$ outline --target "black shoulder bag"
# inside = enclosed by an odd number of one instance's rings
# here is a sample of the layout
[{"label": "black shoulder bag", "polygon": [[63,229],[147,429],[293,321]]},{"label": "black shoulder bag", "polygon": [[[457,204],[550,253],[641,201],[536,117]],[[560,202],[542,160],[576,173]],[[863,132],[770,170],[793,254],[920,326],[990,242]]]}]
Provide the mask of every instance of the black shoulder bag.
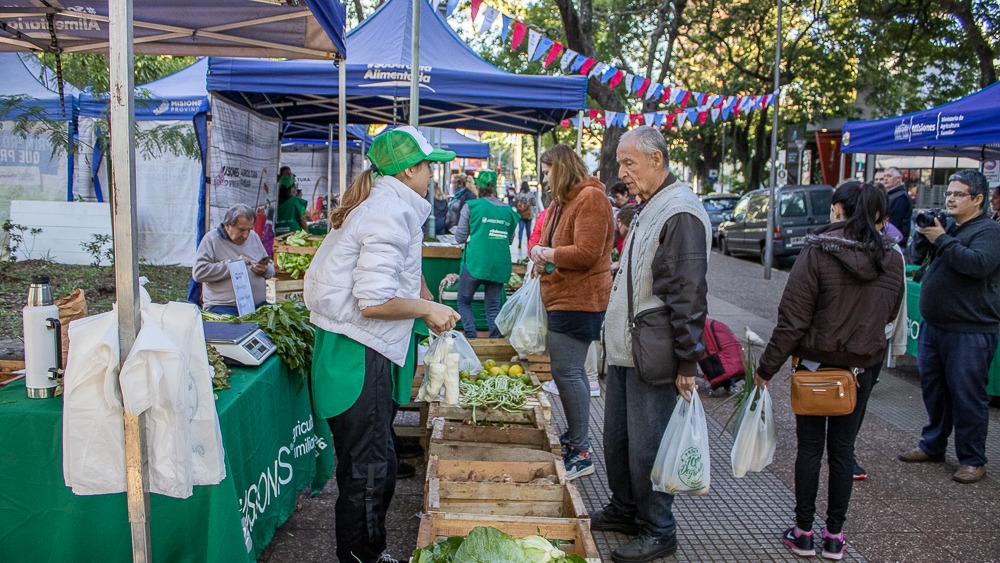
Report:
[{"label": "black shoulder bag", "polygon": [[640,379],[651,385],[662,385],[674,383],[677,375],[678,362],[674,352],[674,341],[672,327],[670,320],[670,308],[666,306],[656,307],[645,310],[634,317],[632,264],[635,236],[634,232],[628,248],[629,256],[626,273],[627,281],[628,329],[631,336],[633,364]]}]

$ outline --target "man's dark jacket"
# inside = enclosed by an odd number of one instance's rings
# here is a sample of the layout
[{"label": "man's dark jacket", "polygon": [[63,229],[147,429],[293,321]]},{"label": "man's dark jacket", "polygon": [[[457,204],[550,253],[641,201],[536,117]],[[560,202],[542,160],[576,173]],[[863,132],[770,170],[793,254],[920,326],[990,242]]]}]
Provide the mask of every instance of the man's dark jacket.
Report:
[{"label": "man's dark jacket", "polygon": [[896,318],[904,292],[902,256],[892,248],[896,242],[890,237],[883,237],[882,243],[885,250],[880,266],[864,252],[862,243],[846,239],[843,221],[824,226],[806,237],[806,244],[790,273],[779,307],[777,325],[759,362],[758,375],[769,380],[791,355],[829,365],[844,367],[869,367],[880,362],[886,346],[885,325]]},{"label": "man's dark jacket", "polygon": [[887,194],[889,209],[889,217],[890,223],[900,230],[903,236],[901,246],[905,247],[910,235],[911,229],[911,217],[913,208],[913,204],[905,185],[901,184],[900,185],[888,190]]}]

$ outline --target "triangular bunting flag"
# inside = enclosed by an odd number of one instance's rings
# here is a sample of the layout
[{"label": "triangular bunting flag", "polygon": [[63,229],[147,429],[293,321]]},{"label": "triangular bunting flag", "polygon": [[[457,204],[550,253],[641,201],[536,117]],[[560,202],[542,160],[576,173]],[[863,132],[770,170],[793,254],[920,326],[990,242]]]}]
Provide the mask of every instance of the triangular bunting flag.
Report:
[{"label": "triangular bunting flag", "polygon": [[680,88],[676,88],[674,94],[674,104],[680,107],[684,98],[687,93],[684,89]]},{"label": "triangular bunting flag", "polygon": [[525,35],[527,31],[527,27],[524,23],[519,20],[515,20],[514,25],[512,43],[511,50],[516,50],[517,48],[523,40]]},{"label": "triangular bunting flag", "polygon": [[583,125],[586,129],[590,127],[592,122],[592,118],[588,116],[583,117]]},{"label": "triangular bunting flag", "polygon": [[702,93],[698,98],[698,104],[700,105],[704,105],[708,102],[709,94],[706,94]]},{"label": "triangular bunting flag", "polygon": [[671,100],[671,88],[669,87],[664,87],[664,89],[662,93],[661,102],[662,103],[666,104],[667,103]]},{"label": "triangular bunting flag", "polygon": [[502,14],[502,28],[501,33],[502,39],[502,43],[506,44],[509,33],[512,18],[506,14]]},{"label": "triangular bunting flag", "polygon": [[471,14],[473,22],[476,19],[482,0],[471,0]]},{"label": "triangular bunting flag", "polygon": [[684,91],[684,94],[679,104],[679,107],[684,108],[689,102],[692,96],[692,92]]},{"label": "triangular bunting flag", "polygon": [[597,63],[593,66],[587,76],[601,76],[603,73],[605,68],[606,68],[610,65],[600,62],[595,62]]},{"label": "triangular bunting flag", "polygon": [[442,0],[433,0],[432,3],[432,7],[433,11],[437,12],[442,2]]},{"label": "triangular bunting flag", "polygon": [[706,121],[708,116],[708,112],[707,111],[703,111],[698,114],[699,123],[703,125],[704,125]]},{"label": "triangular bunting flag", "polygon": [[571,49],[567,49],[566,53],[562,57],[560,63],[561,68],[565,72],[570,65],[577,59],[578,53]]},{"label": "triangular bunting flag", "polygon": [[595,109],[591,109],[590,111],[589,109],[589,116],[593,119],[594,119],[598,118],[600,114],[600,110]]},{"label": "triangular bunting flag", "polygon": [[529,29],[528,50],[527,52],[529,60],[534,60],[534,55],[539,43],[542,36],[540,33],[533,29]]},{"label": "triangular bunting flag", "polygon": [[529,59],[532,61],[536,61],[542,57],[549,49],[552,45],[553,41],[547,37],[543,35],[540,39],[534,55]]},{"label": "triangular bunting flag", "polygon": [[699,112],[697,108],[687,108],[685,112],[689,121],[693,123],[698,116]]},{"label": "triangular bunting flag", "polygon": [[594,67],[597,62],[595,59],[587,57],[584,62],[580,69],[580,74],[584,75],[588,75],[591,69]]},{"label": "triangular bunting flag", "polygon": [[608,66],[601,76],[601,83],[608,84],[612,77],[618,73],[618,69],[614,67]]},{"label": "triangular bunting flag", "polygon": [[711,111],[711,115],[713,122],[717,122],[718,121],[721,114],[721,109],[719,108],[713,108]]},{"label": "triangular bunting flag", "polygon": [[608,85],[612,88],[616,87],[622,80],[626,73],[619,69],[615,74],[610,80]]},{"label": "triangular bunting flag", "polygon": [[635,76],[629,73],[625,74],[624,81],[626,89],[629,93],[633,92],[633,84]]},{"label": "triangular bunting flag", "polygon": [[636,76],[633,82],[633,87],[630,93],[638,95],[638,93],[642,87],[643,83],[646,79],[642,79],[641,77]]},{"label": "triangular bunting flag", "polygon": [[666,113],[664,112],[656,112],[654,120],[654,124],[658,127],[662,125],[666,117]]},{"label": "triangular bunting flag", "polygon": [[673,127],[673,125],[675,118],[677,114],[675,114],[671,113],[664,116],[664,123],[667,128],[669,128]]},{"label": "triangular bunting flag", "polygon": [[557,41],[553,41],[552,47],[543,63],[543,67],[547,69],[563,50],[563,45]]},{"label": "triangular bunting flag", "polygon": [[570,118],[571,123],[576,127],[579,127],[581,119],[579,115],[574,117]]},{"label": "triangular bunting flag", "polygon": [[687,113],[682,111],[676,115],[677,128],[679,129],[683,127],[688,117]]},{"label": "triangular bunting flag", "polygon": [[665,87],[661,84],[657,84],[655,88],[648,89],[653,93],[651,94],[647,92],[646,100],[656,100],[660,99],[661,94]]},{"label": "triangular bunting flag", "polygon": [[721,110],[721,116],[723,120],[728,120],[730,115],[732,111],[732,107],[731,104],[724,104]]},{"label": "triangular bunting flag", "polygon": [[711,106],[714,106],[717,101],[721,98],[721,96],[716,94],[712,94],[709,98],[707,103]]},{"label": "triangular bunting flag", "polygon": [[655,87],[651,82],[646,88],[644,95],[645,100],[651,100],[655,94]]},{"label": "triangular bunting flag", "polygon": [[562,119],[560,123],[563,129],[568,129],[570,125],[570,119]]},{"label": "triangular bunting flag", "polygon": [[615,121],[619,113],[610,111],[604,111],[605,124],[609,127],[615,125]]},{"label": "triangular bunting flag", "polygon": [[484,17],[481,25],[479,31],[480,36],[490,29],[496,20],[500,13],[496,8],[488,4],[484,12]]},{"label": "triangular bunting flag", "polygon": [[446,12],[446,18],[450,17],[458,7],[458,0],[448,0]]},{"label": "triangular bunting flag", "polygon": [[653,126],[655,123],[656,114],[653,112],[643,114],[645,125]]},{"label": "triangular bunting flag", "polygon": [[[576,57],[571,67],[570,71],[576,73],[574,72],[578,72],[587,61],[587,57],[576,53]],[[587,74],[584,71],[583,74]]]}]

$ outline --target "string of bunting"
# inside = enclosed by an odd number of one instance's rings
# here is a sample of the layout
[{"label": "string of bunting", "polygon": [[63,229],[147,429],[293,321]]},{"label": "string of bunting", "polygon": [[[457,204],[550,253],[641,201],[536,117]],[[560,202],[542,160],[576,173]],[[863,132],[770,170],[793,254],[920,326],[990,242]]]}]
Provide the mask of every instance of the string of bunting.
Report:
[{"label": "string of bunting", "polygon": [[[731,96],[690,91],[675,85],[655,83],[648,78],[635,75],[577,52],[529,27],[524,23],[481,0],[471,0],[471,22],[479,36],[483,36],[499,21],[501,26],[500,40],[514,52],[524,43],[530,61],[541,61],[544,68],[549,69],[557,60],[563,73],[577,73],[590,77],[598,77],[601,82],[611,88],[623,87],[627,95],[638,99],[674,105],[672,110],[643,113],[631,113],[594,110],[585,111],[582,119],[584,127],[588,128],[595,122],[605,126],[632,127],[642,125],[674,127],[697,123],[705,124],[710,117],[713,123],[773,105],[775,98],[774,93],[759,95]],[[440,5],[447,3],[446,15],[450,16],[457,8],[458,0],[429,0],[436,11]],[[580,126],[580,116],[562,121],[562,127]]]}]

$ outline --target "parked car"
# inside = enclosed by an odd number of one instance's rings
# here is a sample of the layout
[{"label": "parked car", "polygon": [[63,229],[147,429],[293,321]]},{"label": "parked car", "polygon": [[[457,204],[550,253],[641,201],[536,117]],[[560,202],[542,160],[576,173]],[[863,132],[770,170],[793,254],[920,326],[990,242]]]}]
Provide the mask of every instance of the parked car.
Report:
[{"label": "parked car", "polygon": [[[803,248],[806,234],[809,229],[829,223],[833,188],[828,185],[795,185],[776,188],[775,195],[779,212],[775,218],[773,255],[776,263],[794,258]],[[718,243],[720,249],[725,255],[738,254],[758,256],[763,260],[766,234],[769,190],[759,189],[746,194],[739,200],[730,216],[719,226]]]},{"label": "parked car", "polygon": [[712,228],[713,243],[717,242],[718,228],[728,215],[732,213],[741,196],[733,194],[710,194],[701,196],[701,200],[710,219]]}]

